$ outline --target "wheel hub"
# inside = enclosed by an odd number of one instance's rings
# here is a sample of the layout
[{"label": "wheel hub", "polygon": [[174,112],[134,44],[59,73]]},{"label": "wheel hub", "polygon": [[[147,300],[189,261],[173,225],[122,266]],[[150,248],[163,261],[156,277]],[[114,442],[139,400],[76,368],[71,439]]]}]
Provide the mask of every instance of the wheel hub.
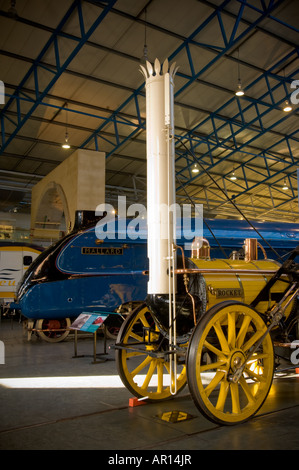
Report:
[{"label": "wheel hub", "polygon": [[243,369],[243,365],[245,361],[245,356],[242,350],[234,350],[231,354],[229,362],[229,365],[227,379],[228,381],[236,383],[240,378],[242,375]]},{"label": "wheel hub", "polygon": [[61,327],[60,322],[59,320],[55,320],[51,319],[48,323],[47,328],[51,330],[52,329],[59,329]]}]

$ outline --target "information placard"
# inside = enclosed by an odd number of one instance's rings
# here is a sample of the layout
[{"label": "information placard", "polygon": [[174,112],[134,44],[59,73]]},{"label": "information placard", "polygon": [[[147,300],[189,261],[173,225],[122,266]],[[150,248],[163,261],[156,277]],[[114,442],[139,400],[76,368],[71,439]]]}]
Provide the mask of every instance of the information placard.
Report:
[{"label": "information placard", "polygon": [[104,322],[106,319],[108,315],[107,314],[93,313],[91,314],[87,312],[82,312],[71,325],[70,328],[71,329],[94,333]]}]

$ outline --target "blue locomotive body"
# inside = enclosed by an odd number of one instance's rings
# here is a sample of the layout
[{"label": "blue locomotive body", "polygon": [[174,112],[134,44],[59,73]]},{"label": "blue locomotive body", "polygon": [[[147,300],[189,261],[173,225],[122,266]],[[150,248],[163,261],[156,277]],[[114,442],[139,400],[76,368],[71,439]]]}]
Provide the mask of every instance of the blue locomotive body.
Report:
[{"label": "blue locomotive body", "polygon": [[[67,235],[40,254],[28,269],[17,291],[15,306],[21,310],[22,315],[30,319],[50,319],[75,318],[82,312],[114,312],[119,306],[137,301],[142,301],[146,298],[148,277],[145,273],[148,269],[146,236],[134,239],[126,229],[122,234],[116,229],[117,237],[98,239],[97,224],[84,228],[80,228]],[[271,259],[278,258],[267,245],[245,221],[212,219],[207,222],[214,235],[214,237],[204,224],[203,235],[209,241],[211,249],[211,258],[224,258],[224,253],[228,257],[233,250],[241,250],[245,238],[257,238]],[[294,224],[254,222],[254,225],[271,246],[283,257],[299,244],[299,225]],[[180,239],[177,244],[184,244],[184,240]]]},{"label": "blue locomotive body", "polygon": [[147,268],[146,243],[123,238],[115,240],[99,240],[96,235],[95,226],[68,235],[47,249],[30,268],[24,277],[17,293],[16,303],[24,316],[31,319],[76,317],[83,311],[112,312],[121,305],[126,304],[137,299],[144,300],[146,293],[147,277],[143,273]]},{"label": "blue locomotive body", "polygon": [[[215,241],[207,227],[204,226],[203,235],[209,240],[211,248],[211,257],[216,258],[223,258],[223,250],[228,257],[232,250],[241,250],[246,238],[256,238],[266,251],[268,258],[273,259],[278,259],[277,255],[270,247],[270,246],[283,258],[298,245],[299,239],[299,224],[291,223],[265,222],[251,221],[254,228],[250,226],[246,220],[210,219],[207,223],[218,242]],[[261,237],[255,232],[254,227],[261,236]],[[224,249],[222,250],[219,249],[219,244]],[[259,256],[262,258],[263,254],[260,252]]]}]

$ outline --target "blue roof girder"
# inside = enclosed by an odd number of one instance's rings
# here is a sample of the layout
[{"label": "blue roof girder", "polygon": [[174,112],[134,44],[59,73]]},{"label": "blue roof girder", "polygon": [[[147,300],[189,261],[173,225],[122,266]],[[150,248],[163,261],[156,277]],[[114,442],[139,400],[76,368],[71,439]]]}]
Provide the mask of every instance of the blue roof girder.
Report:
[{"label": "blue roof girder", "polygon": [[[244,178],[246,182],[246,187],[247,188],[235,195],[234,200],[238,197],[243,196],[250,191],[256,188],[262,184],[267,184],[270,180],[278,175],[284,175],[273,183],[275,184],[283,180],[285,175],[286,170],[291,169],[294,165],[294,161],[293,156],[291,152],[291,162],[285,164],[283,169],[277,170],[272,174],[269,172],[265,175],[262,173],[259,174],[264,177],[254,184],[248,185],[248,179],[246,176],[246,170],[252,171],[252,168],[248,166],[253,161],[256,159],[266,158],[264,153],[269,152],[276,146],[282,143],[285,143],[287,139],[294,137],[294,139],[299,141],[299,131],[297,130],[288,136],[283,137],[277,142],[276,142],[260,153],[254,156],[249,160],[236,166],[234,170],[235,171],[242,167]],[[193,164],[197,162],[200,168],[201,163],[199,159],[193,154]],[[292,195],[284,202],[295,200],[294,192],[291,184],[292,191]],[[177,187],[177,192],[190,183],[190,179],[187,183],[183,184],[179,187]],[[288,175],[290,183],[291,183],[290,177],[296,174],[297,169]],[[209,171],[212,169],[207,166],[206,170]],[[200,173],[201,175],[205,173],[203,169]],[[197,176],[191,179],[195,180]],[[294,136],[298,133],[298,137]],[[223,179],[226,175],[222,175]],[[287,193],[283,193],[285,197]],[[240,185],[238,182],[237,184],[239,187]],[[292,149],[289,147],[290,151]],[[270,155],[268,158],[270,159]],[[273,155],[271,158],[273,159]]]},{"label": "blue roof girder", "polygon": [[[136,107],[136,112],[138,119],[138,124],[131,134],[124,139],[126,140],[121,140],[118,130],[117,124],[121,122],[118,115],[118,120],[116,117],[119,111],[117,110],[114,115],[106,122],[113,122],[115,130],[116,137],[115,142],[107,140],[112,146],[118,145],[109,154],[109,155],[113,153],[116,149],[129,139],[133,137],[140,129],[144,129],[145,125],[145,121],[141,119],[139,107],[138,99],[142,92],[143,84],[141,88],[135,91],[132,96],[132,99],[134,99]],[[252,8],[250,4],[246,2],[242,2],[239,12],[238,19],[235,24],[234,33],[231,33],[229,39],[234,38],[237,30],[237,26],[241,19],[241,11],[243,11],[246,6]],[[193,34],[186,43],[186,50],[188,54],[187,46],[189,49],[189,44],[196,44],[195,37],[203,26],[205,25],[201,25]],[[220,14],[226,5],[230,3],[230,0],[222,3],[213,16],[219,21]],[[277,6],[279,2],[273,2],[272,0],[268,6],[272,8]],[[94,135],[96,148],[98,148],[97,135]],[[258,11],[265,13],[266,11],[266,6]],[[223,42],[228,44],[230,42],[227,40],[228,34],[225,33],[226,41]],[[190,58],[192,62],[192,56],[189,50]],[[212,15],[208,18],[211,22]],[[4,129],[2,129],[2,135],[4,135]],[[98,137],[104,138],[102,134]],[[135,124],[132,123],[133,129]],[[55,43],[57,48],[57,40]],[[202,43],[198,43],[199,45],[203,45]],[[208,44],[207,47],[211,47]],[[94,137],[92,137],[88,140],[90,140]],[[263,3],[261,1],[261,6]],[[210,23],[208,21],[206,24]],[[125,101],[124,105],[127,103]],[[240,116],[243,118],[243,115]],[[192,78],[191,76],[189,80]],[[194,65],[193,68],[194,71]]]},{"label": "blue roof girder", "polygon": [[[1,132],[2,144],[0,150],[1,154],[27,121],[37,107],[62,74],[73,59],[78,53],[86,42],[106,16],[118,0],[108,0],[104,2],[106,5],[86,32],[85,32],[83,13],[81,6],[81,0],[75,0],[65,14],[53,34],[52,34],[40,53],[19,84],[15,93],[4,107],[0,114],[1,126]],[[81,38],[74,40],[74,47],[71,53],[63,63],[61,63],[59,53],[59,45],[56,37],[61,33],[62,29],[69,19],[76,12],[80,26]],[[53,48],[56,62],[55,69],[49,68],[45,69],[52,74],[52,78],[48,82],[44,89],[40,90],[38,79],[38,67],[46,68],[39,64],[45,54]],[[20,92],[25,84],[32,76],[34,79],[36,100],[30,110],[26,112],[23,118],[21,116],[21,102],[18,98]],[[13,105],[16,100],[17,110],[17,123],[14,130],[5,141],[5,123],[4,119],[8,119],[12,122],[5,113]]]},{"label": "blue roof girder", "polygon": [[[271,170],[265,177],[263,173],[260,173],[264,178],[258,182],[252,185],[237,196],[242,196],[248,191],[250,191],[261,184],[265,184],[274,177],[278,175],[284,175],[279,179],[274,182],[277,183],[284,179],[285,174],[286,170],[290,169],[296,165],[294,162],[292,152],[289,146],[290,153],[292,158],[290,163],[288,163],[284,160],[285,164],[283,169],[277,170],[271,174]],[[282,143],[285,143],[288,139],[292,138],[292,133],[291,135],[284,137],[279,141],[273,144],[265,150],[269,152],[276,146]],[[245,169],[250,162],[246,162],[240,165]],[[264,156],[262,154],[256,156],[251,159],[251,162],[255,158],[260,158]],[[293,135],[298,134],[299,138],[299,131],[297,130],[293,132]],[[288,175],[291,176],[291,174],[295,174],[297,170]],[[252,172],[252,168],[247,168],[251,170]],[[268,158],[270,159],[270,155]],[[273,159],[273,155],[271,158]]]},{"label": "blue roof girder", "polygon": [[[234,96],[204,120],[188,132],[188,136],[180,136],[178,140],[183,141],[185,139],[189,142],[195,132],[193,150],[208,141],[211,143],[208,152],[201,152],[201,159],[208,157],[213,161],[212,151],[217,149],[219,146],[229,149],[230,153],[210,166],[210,169],[227,159],[231,158],[236,152],[240,152],[249,153],[246,149],[249,145],[264,134],[271,131],[279,124],[283,122],[295,113],[296,109],[289,113],[283,113],[281,118],[268,127],[263,126],[261,129],[252,127],[255,122],[260,122],[269,112],[282,104],[287,99],[285,97],[276,102],[275,105],[270,105],[261,113],[255,105],[254,101],[245,108],[238,107],[239,111],[236,115],[231,118],[226,118],[218,114],[237,99],[238,103],[242,100]],[[244,130],[250,128],[255,134],[252,138],[239,145],[236,145],[236,136]],[[200,127],[207,124],[211,120],[212,122],[213,132],[200,139],[196,133],[200,134]],[[257,111],[256,116],[247,123],[244,117],[244,112],[253,107]],[[270,72],[279,65],[293,56],[298,54],[298,50],[296,49],[287,54],[287,55],[271,68]],[[227,138],[219,139],[217,133],[225,129],[225,127],[229,127],[230,132]],[[289,83],[299,75],[299,66],[288,78]],[[285,78],[281,76],[281,82],[277,76],[278,82],[272,90],[276,89],[279,87],[284,87]],[[246,88],[253,86],[259,80],[263,80],[268,73],[266,72]],[[264,98],[270,95],[270,88],[259,98]],[[177,162],[185,156],[183,151],[177,159]],[[220,126],[216,128],[215,124],[216,119],[221,122]],[[294,138],[294,135],[285,136],[290,139]],[[198,173],[193,180],[200,176],[203,173]],[[232,132],[233,129],[231,124],[238,128]],[[179,173],[186,171],[186,168],[182,168]],[[231,145],[232,141],[235,144],[233,149]],[[189,166],[195,163],[189,162]]]},{"label": "blue roof girder", "polygon": [[[203,23],[200,27],[196,29],[190,37],[186,39],[182,45],[172,54],[169,56],[168,60],[171,61],[197,34],[216,17],[219,24],[219,30],[224,43],[224,46],[213,59],[190,78],[183,87],[182,87],[175,93],[175,97],[181,93],[201,75],[223,56],[234,46],[247,36],[249,32],[255,29],[256,26],[267,17],[280,5],[285,1],[283,0],[270,0],[269,5],[265,6],[264,1],[260,0],[261,4],[261,9],[258,10],[259,14],[258,18],[250,24],[237,36],[236,35],[243,16],[247,12],[247,8],[251,9],[252,5],[246,0],[239,0],[240,5],[233,29],[228,38],[228,34],[226,34],[225,28],[220,15],[226,14],[223,11],[229,1],[223,2]],[[192,69],[194,69],[194,66],[191,55],[189,50],[188,60],[193,64]]]},{"label": "blue roof girder", "polygon": [[[231,122],[242,129],[246,126],[247,127],[257,120],[261,120],[263,116],[273,109],[281,109],[280,106],[285,100],[287,96],[282,99],[271,104],[264,102],[265,98],[273,97],[273,91],[275,91],[281,87],[285,88],[285,82],[286,80],[291,83],[295,78],[298,73],[298,69],[293,72],[287,79],[285,77],[273,74],[273,70],[279,67],[284,63],[291,59],[297,58],[299,49],[295,48],[294,49],[272,66],[270,70],[265,72],[245,87],[245,91],[248,91],[260,81],[265,80],[267,86],[266,87],[267,91],[261,95],[258,99],[251,99],[245,96],[240,99],[235,96],[233,96],[215,111],[209,114],[210,115],[189,131],[189,134],[198,131],[201,126],[206,125],[210,119],[212,119],[215,127],[215,119],[224,122],[221,127],[217,128],[218,131]],[[262,113],[257,109],[257,117],[252,120],[251,122],[246,124],[244,117],[244,113],[254,107],[256,110],[256,102],[263,105],[268,108]],[[235,100],[238,105],[239,112],[231,118],[227,117],[220,113],[227,107],[231,105]],[[276,79],[277,83],[274,87],[271,88],[268,79],[269,76]],[[247,101],[250,104],[244,108],[241,107],[241,101],[243,102]],[[222,146],[225,141],[221,141]]]},{"label": "blue roof girder", "polygon": [[[289,169],[293,166],[297,166],[299,161],[294,158],[292,149],[289,143],[289,139],[293,139],[298,145],[299,141],[299,131],[295,130],[292,134],[283,137],[277,142],[276,142],[266,149],[252,157],[250,160],[235,165],[234,169],[235,173],[240,167],[244,172],[244,168],[247,168],[251,171],[255,171],[260,175],[264,177],[266,172],[268,179],[272,178],[277,175],[285,172],[285,169]],[[290,161],[286,167],[283,170],[274,172],[270,169],[268,164],[268,160],[270,161],[276,160],[279,164],[283,161],[286,162],[286,160]],[[289,150],[289,154],[287,158],[282,159],[282,156],[273,153],[273,148],[281,144],[287,145]],[[257,158],[261,161],[264,161],[265,167],[260,169],[260,171],[257,170],[257,167],[253,167],[249,166],[252,161]],[[232,172],[229,172],[222,176],[226,177]],[[246,178],[245,174],[243,178]],[[298,134],[298,137],[295,135]]]},{"label": "blue roof girder", "polygon": [[[252,153],[253,154],[252,158],[235,166],[234,170],[239,168],[248,166],[249,163],[258,158],[259,159],[264,158],[264,160],[270,159],[273,160],[274,158],[278,159],[280,158],[269,153],[274,148],[283,142],[288,146],[289,152],[288,158],[292,161],[285,169],[293,166],[297,163],[293,155],[289,142],[292,138],[297,143],[299,139],[299,131],[295,130],[292,134],[284,136],[269,147],[261,150],[261,152],[257,154]],[[206,171],[212,171],[215,167],[231,157],[238,152],[242,152],[247,154],[251,154],[243,150],[249,144],[266,132],[262,131],[261,133],[246,142],[236,149],[231,151],[222,158],[214,159],[212,164],[208,165],[201,160],[208,155],[211,156],[209,152],[205,155],[201,155],[200,160],[195,157],[194,150],[193,153],[193,160],[187,159],[188,163],[185,168],[180,169],[176,174],[180,175],[187,170],[189,170],[194,163],[200,163],[206,165]],[[192,182],[205,173],[203,169],[190,179],[183,186]],[[188,152],[187,149],[184,154],[180,154],[177,160],[185,157]],[[287,116],[278,121],[284,121],[287,117]],[[196,143],[193,148],[199,146]],[[277,121],[273,126],[278,125]],[[179,186],[177,190],[182,189]],[[200,141],[201,144],[206,142]],[[232,173],[230,171],[226,174]],[[265,166],[267,170],[267,165],[265,165]]]},{"label": "blue roof girder", "polygon": [[[95,149],[98,150],[98,139],[100,138],[113,145],[113,151],[106,153],[106,159],[117,150],[121,146],[126,142],[131,139],[139,132],[145,129],[145,119],[142,118],[140,111],[139,103],[138,99],[143,89],[145,84],[144,83],[128,97],[108,118],[104,119],[104,122],[81,144],[79,148],[85,148],[93,139],[95,143]],[[134,119],[131,123],[129,120],[123,120],[118,116],[122,111],[132,100],[134,102],[137,119],[138,123],[134,122]],[[115,138],[114,142],[109,141],[101,133],[107,125],[111,123],[112,122],[114,126]],[[118,124],[126,124],[133,128],[132,132],[121,140],[120,135],[118,128]]]}]

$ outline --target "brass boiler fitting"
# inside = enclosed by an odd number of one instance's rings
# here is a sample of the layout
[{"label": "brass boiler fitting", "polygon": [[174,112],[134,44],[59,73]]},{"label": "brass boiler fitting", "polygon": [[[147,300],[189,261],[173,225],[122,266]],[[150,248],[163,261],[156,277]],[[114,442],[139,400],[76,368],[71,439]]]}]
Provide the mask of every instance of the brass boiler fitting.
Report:
[{"label": "brass boiler fitting", "polygon": [[[200,237],[195,237],[192,243],[191,248],[191,258],[202,259],[210,260],[210,245],[207,239]],[[184,252],[181,246],[175,246],[180,249],[182,253],[183,271],[183,280],[185,288],[187,293],[191,299],[192,303],[193,314],[194,326],[197,322],[196,315],[195,301],[193,295],[189,291],[188,285],[189,283],[189,279],[186,271],[185,258]]]},{"label": "brass boiler fitting", "polygon": [[192,243],[191,248],[191,257],[197,259],[210,259],[210,246],[208,240],[204,238],[200,237],[195,237]]},{"label": "brass boiler fitting", "polygon": [[264,259],[268,259],[265,251],[261,244],[257,241],[257,239],[252,238],[248,238],[244,240],[244,246],[243,244],[245,256],[245,261],[253,261],[258,259],[258,247],[261,249],[264,255]]},{"label": "brass boiler fitting", "polygon": [[193,296],[189,291],[188,285],[189,283],[189,279],[186,271],[185,256],[183,248],[180,246],[175,245],[174,248],[176,249],[180,249],[182,254],[183,272],[183,280],[186,291],[186,292],[191,299],[192,305],[193,315],[194,325],[196,325],[196,316],[195,301]]}]

